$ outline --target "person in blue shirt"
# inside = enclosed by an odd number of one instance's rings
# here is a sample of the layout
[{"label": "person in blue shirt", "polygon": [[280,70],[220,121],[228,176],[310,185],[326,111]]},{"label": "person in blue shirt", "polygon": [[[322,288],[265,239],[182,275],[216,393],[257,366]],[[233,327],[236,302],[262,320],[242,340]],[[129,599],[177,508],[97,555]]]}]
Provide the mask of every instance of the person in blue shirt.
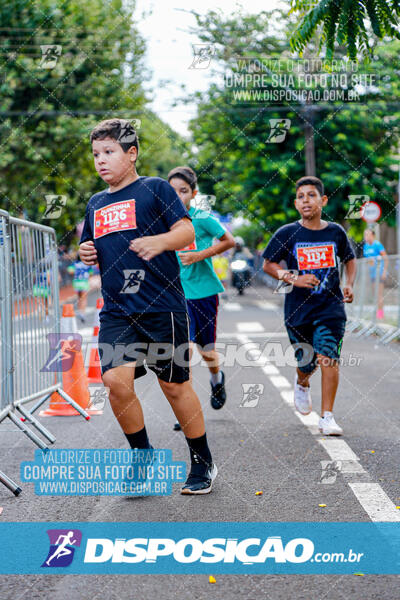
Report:
[{"label": "person in blue shirt", "polygon": [[82,261],[78,260],[68,267],[67,272],[73,276],[73,280],[72,284],[74,289],[77,293],[78,298],[77,305],[77,316],[81,322],[85,322],[85,313],[87,305],[87,297],[90,287],[90,276],[95,272],[92,266],[85,265]]},{"label": "person in blue shirt", "polygon": [[[343,431],[334,419],[333,410],[339,379],[339,362],[346,321],[344,304],[353,302],[353,286],[356,270],[356,260],[345,231],[339,224],[321,219],[322,211],[328,201],[322,181],[315,176],[304,176],[296,182],[295,206],[300,215],[300,220],[283,226],[273,235],[263,254],[265,260],[263,269],[266,273],[290,286],[285,296],[285,323],[289,339],[295,350],[295,356],[298,362],[294,386],[294,405],[301,414],[310,414],[312,407],[309,381],[312,374],[319,366],[321,370],[321,416],[318,429],[325,435],[341,435]],[[346,283],[341,291],[340,282],[340,263],[344,264]],[[286,262],[286,268],[282,267],[281,262]]]},{"label": "person in blue shirt", "polygon": [[[383,245],[381,242],[375,239],[375,232],[371,229],[366,229],[364,234],[363,257],[371,259],[368,261],[369,265],[369,269],[370,279],[375,290],[375,283],[379,269],[378,298],[377,319],[384,319],[384,283],[386,279],[388,266],[388,259],[387,254]],[[383,257],[380,259],[376,257]]]},{"label": "person in blue shirt", "polygon": [[221,254],[234,246],[234,238],[209,211],[192,205],[196,203],[197,186],[197,177],[194,171],[188,166],[180,166],[171,170],[168,175],[168,181],[174,189],[191,216],[195,232],[195,240],[191,245],[181,249],[178,253],[182,285],[187,303],[190,326],[190,341],[196,344],[202,357],[206,362],[210,371],[211,379],[211,406],[215,409],[220,409],[226,402],[225,377],[219,365],[218,354],[215,350],[219,294],[225,290],[214,269],[211,257]]},{"label": "person in blue shirt", "polygon": [[[172,187],[164,179],[137,175],[136,164],[139,148],[137,133],[129,122],[123,119],[113,118],[99,123],[93,130],[90,137],[96,170],[108,187],[90,198],[88,203],[80,244],[80,256],[83,263],[90,266],[98,262],[101,276],[104,306],[100,314],[99,347],[103,383],[108,388],[112,409],[131,447],[141,449],[152,449],[144,423],[142,408],[134,389],[134,379],[146,373],[145,365],[155,372],[160,386],[182,427],[190,451],[191,465],[189,476],[180,493],[185,494],[209,494],[217,472],[208,444],[201,405],[190,381],[189,362],[186,358],[189,346],[187,309],[180,278],[179,266],[175,251],[192,243],[195,236],[190,216]],[[147,350],[143,358],[143,346]]]}]

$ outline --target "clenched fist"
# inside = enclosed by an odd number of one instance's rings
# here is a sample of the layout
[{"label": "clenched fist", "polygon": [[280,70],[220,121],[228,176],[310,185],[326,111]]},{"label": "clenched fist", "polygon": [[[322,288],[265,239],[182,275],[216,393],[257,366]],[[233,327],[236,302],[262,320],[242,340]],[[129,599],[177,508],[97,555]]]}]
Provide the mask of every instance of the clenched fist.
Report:
[{"label": "clenched fist", "polygon": [[94,241],[88,241],[82,243],[79,248],[79,254],[81,261],[85,264],[89,266],[97,264],[97,252],[94,245]]}]

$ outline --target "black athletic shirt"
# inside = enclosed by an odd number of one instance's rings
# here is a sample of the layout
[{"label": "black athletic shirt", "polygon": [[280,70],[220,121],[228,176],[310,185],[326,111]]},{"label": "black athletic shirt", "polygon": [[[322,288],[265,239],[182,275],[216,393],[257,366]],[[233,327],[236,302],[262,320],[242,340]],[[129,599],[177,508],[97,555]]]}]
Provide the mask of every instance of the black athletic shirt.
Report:
[{"label": "black athletic shirt", "polygon": [[330,223],[322,230],[313,230],[303,227],[298,221],[281,227],[273,236],[263,254],[264,258],[277,263],[285,261],[288,269],[296,271],[301,275],[313,273],[320,281],[318,288],[314,289],[294,287],[285,297],[285,323],[290,326],[294,326],[310,322],[321,317],[331,320],[340,319],[346,319],[342,292],[340,288],[339,260],[344,264],[355,257],[344,229],[336,223]]},{"label": "black athletic shirt", "polygon": [[104,300],[104,307],[102,313],[124,314],[156,312],[186,312],[186,304],[180,280],[180,270],[175,251],[165,251],[149,261],[145,261],[129,248],[129,242],[134,239],[168,232],[173,224],[185,217],[190,218],[183,204],[170,184],[159,177],[142,177],[120,190],[112,193],[105,190],[92,196],[87,205],[84,226],[80,243],[93,239],[96,248],[102,283],[102,293]]}]

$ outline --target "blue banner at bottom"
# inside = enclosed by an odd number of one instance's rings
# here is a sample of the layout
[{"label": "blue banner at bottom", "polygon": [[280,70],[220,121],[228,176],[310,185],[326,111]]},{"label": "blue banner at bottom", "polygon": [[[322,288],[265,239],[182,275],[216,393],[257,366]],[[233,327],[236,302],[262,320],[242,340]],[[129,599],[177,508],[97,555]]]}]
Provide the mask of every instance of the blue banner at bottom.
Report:
[{"label": "blue banner at bottom", "polygon": [[0,524],[0,541],[1,547],[0,570],[1,574],[166,574],[358,574],[400,574],[400,523],[332,523],[298,522],[289,523],[237,522],[44,522],[29,523],[4,522]]}]

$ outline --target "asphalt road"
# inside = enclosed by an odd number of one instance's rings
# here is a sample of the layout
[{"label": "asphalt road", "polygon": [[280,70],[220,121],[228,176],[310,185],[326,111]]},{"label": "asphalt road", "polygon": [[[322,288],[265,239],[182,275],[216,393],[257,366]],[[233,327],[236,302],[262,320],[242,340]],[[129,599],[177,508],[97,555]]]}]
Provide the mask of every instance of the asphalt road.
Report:
[{"label": "asphalt road", "polygon": [[[209,404],[209,379],[207,369],[197,363],[193,369],[194,384],[204,408],[210,445],[220,471],[212,493],[202,497],[186,497],[179,494],[179,485],[175,484],[172,496],[129,499],[117,497],[47,497],[34,495],[33,484],[24,483],[22,496],[15,498],[0,485],[1,521],[271,521],[360,522],[400,520],[400,472],[399,349],[396,344],[376,349],[374,339],[360,340],[348,334],[343,345],[341,378],[334,415],[345,431],[341,440],[323,439],[316,427],[316,414],[300,419],[293,409],[291,395],[294,371],[282,358],[288,347],[279,299],[264,287],[247,290],[243,298],[231,295],[220,307],[218,341],[242,347],[242,360],[224,367],[228,397],[226,407],[215,412]],[[58,600],[67,597],[75,600],[126,599],[231,599],[305,600],[314,599],[395,600],[400,598],[399,576],[356,575],[219,575],[216,584],[209,584],[207,575],[39,575],[9,575],[0,577],[0,599]],[[80,417],[43,419],[43,423],[57,436],[57,448],[121,448],[127,445],[107,404],[103,415],[86,422]],[[172,448],[175,460],[188,460],[183,434],[172,431],[174,417],[153,373],[137,381],[137,392],[142,401],[146,423],[152,444],[159,448]],[[10,423],[0,424],[1,468],[18,481],[20,461],[33,459],[34,446],[24,435],[13,430]],[[322,462],[332,460],[340,466],[334,483],[321,484]],[[270,363],[263,369],[257,362],[257,343],[263,349],[267,341]],[[315,374],[312,385],[314,411],[318,414],[320,402],[319,376]],[[257,385],[258,400],[245,397],[246,388]],[[244,363],[243,344],[253,344],[247,355],[248,363]],[[82,332],[90,333],[90,321]]]}]

